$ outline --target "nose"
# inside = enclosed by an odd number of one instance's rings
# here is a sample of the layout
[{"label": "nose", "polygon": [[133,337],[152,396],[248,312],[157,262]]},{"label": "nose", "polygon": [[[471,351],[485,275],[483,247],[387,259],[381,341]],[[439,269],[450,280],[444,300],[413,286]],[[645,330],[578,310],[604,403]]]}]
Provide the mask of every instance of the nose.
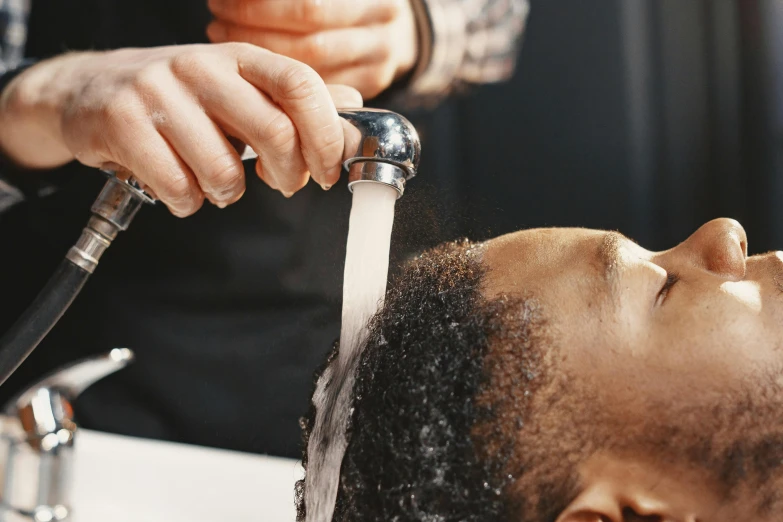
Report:
[{"label": "nose", "polygon": [[745,276],[747,252],[747,235],[740,223],[732,219],[721,218],[709,222],[702,226],[684,242],[673,250],[673,252],[682,253],[702,268],[721,276],[736,281],[742,280]]}]

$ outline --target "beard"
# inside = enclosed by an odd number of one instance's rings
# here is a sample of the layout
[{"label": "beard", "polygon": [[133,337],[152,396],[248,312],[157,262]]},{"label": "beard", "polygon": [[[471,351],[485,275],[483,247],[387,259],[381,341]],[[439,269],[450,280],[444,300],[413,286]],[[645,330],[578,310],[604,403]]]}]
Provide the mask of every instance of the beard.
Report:
[{"label": "beard", "polygon": [[767,369],[741,384],[737,393],[721,393],[716,400],[689,406],[684,409],[687,416],[682,426],[672,425],[681,431],[682,446],[686,451],[680,455],[692,464],[705,470],[727,502],[742,496],[748,499],[755,505],[758,516],[766,516],[783,508],[783,499],[780,494],[783,486],[783,369]]},{"label": "beard", "polygon": [[512,456],[500,467],[506,476],[514,477],[513,486],[506,490],[513,517],[524,522],[556,520],[557,516],[581,491],[579,469],[593,454],[606,453],[631,460],[642,458],[676,470],[686,466],[704,476],[706,482],[727,505],[741,500],[743,505],[751,505],[757,518],[765,517],[783,510],[783,368],[759,372],[745,382],[694,398],[693,394],[683,394],[678,404],[658,397],[634,397],[632,409],[608,402],[617,399],[598,391],[574,375],[558,375],[555,369],[546,389],[539,391],[528,423],[512,425],[509,419],[519,419],[507,413],[494,416],[493,434],[507,442],[514,438]]}]

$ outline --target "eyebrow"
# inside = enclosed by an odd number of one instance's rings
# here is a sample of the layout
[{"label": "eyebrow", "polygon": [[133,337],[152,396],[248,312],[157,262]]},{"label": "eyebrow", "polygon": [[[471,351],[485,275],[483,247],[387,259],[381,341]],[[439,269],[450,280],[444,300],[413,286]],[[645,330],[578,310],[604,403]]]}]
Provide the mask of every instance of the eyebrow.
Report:
[{"label": "eyebrow", "polygon": [[604,236],[599,244],[597,251],[597,255],[603,279],[609,287],[612,294],[615,294],[618,269],[618,261],[620,257],[621,246],[626,237],[616,232],[607,232]]}]

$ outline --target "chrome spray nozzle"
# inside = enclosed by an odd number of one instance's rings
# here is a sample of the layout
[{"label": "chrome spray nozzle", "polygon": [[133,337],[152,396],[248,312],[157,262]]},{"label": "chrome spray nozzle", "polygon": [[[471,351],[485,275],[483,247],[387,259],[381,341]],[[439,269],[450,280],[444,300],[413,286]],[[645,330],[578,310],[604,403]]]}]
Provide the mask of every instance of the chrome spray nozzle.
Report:
[{"label": "chrome spray nozzle", "polygon": [[353,126],[356,132],[346,132],[346,160],[343,165],[348,172],[348,184],[350,190],[356,183],[369,182],[385,183],[396,189],[401,197],[405,190],[406,182],[417,174],[421,152],[420,139],[414,126],[404,117],[393,112],[375,109],[339,110],[339,115]]},{"label": "chrome spray nozzle", "polygon": [[[405,118],[397,113],[376,109],[346,109],[338,111],[339,116],[351,124],[346,133],[345,140],[344,167],[348,174],[349,191],[355,183],[373,182],[391,185],[402,197],[407,181],[417,175],[421,151],[420,139],[414,126]],[[248,145],[241,156],[242,160],[254,159],[259,156]]]}]

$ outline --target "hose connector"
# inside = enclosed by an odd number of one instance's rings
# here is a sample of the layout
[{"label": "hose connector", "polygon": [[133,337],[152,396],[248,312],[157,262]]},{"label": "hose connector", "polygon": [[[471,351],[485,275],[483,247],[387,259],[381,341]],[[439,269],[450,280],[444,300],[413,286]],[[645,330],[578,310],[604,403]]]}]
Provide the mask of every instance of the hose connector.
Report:
[{"label": "hose connector", "polygon": [[404,193],[407,181],[417,175],[421,152],[420,139],[414,126],[405,117],[393,112],[375,109],[359,109],[357,110],[340,110],[338,114],[352,125],[356,132],[346,132],[346,154],[348,159],[344,162],[344,167],[348,172],[348,183],[349,191],[356,183],[371,182],[387,184],[396,189],[400,198]]},{"label": "hose connector", "polygon": [[91,209],[93,214],[77,242],[67,253],[66,258],[71,262],[89,273],[93,273],[103,254],[110,245],[120,231],[126,230],[137,213],[144,203],[154,204],[154,200],[143,191],[132,176],[121,177],[113,172],[107,172],[110,176]]}]

